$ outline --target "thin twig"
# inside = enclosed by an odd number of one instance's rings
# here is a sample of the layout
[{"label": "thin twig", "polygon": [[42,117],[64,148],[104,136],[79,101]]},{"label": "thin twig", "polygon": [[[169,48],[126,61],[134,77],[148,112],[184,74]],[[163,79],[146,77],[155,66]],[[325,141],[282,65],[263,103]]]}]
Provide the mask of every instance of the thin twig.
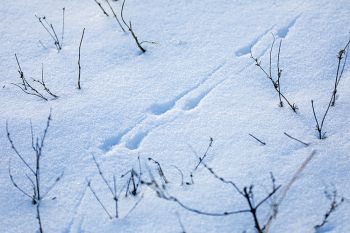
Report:
[{"label": "thin twig", "polygon": [[256,66],[261,70],[262,70],[265,75],[271,82],[272,83],[275,90],[278,94],[280,103],[278,104],[282,107],[283,106],[282,99],[286,101],[290,108],[296,113],[298,108],[294,103],[292,104],[281,91],[280,86],[280,80],[282,72],[282,71],[279,66],[280,61],[279,60],[282,42],[280,41],[278,52],[277,61],[278,70],[277,71],[277,78],[276,82],[272,76],[271,68],[272,64],[271,57],[272,57],[272,53],[275,41],[275,37],[273,34],[273,41],[270,50],[270,64],[269,68],[270,74],[266,72],[266,70],[262,67],[261,62],[257,58],[253,56],[252,52],[250,52],[251,56],[250,56],[252,60],[254,60]]},{"label": "thin twig", "polygon": [[45,198],[46,195],[47,197],[47,195],[59,182],[62,178],[64,174],[64,172],[62,172],[55,180],[53,184],[47,188],[46,192],[42,195],[42,198]]},{"label": "thin twig", "polygon": [[126,0],[124,0],[122,5],[121,12],[121,18],[124,24],[128,29],[132,36],[134,40],[137,45],[137,47],[142,51],[140,52],[145,53],[146,51],[147,50],[143,48],[136,35],[132,27],[131,21],[129,21],[129,24],[127,24],[124,18],[123,14],[125,3]]},{"label": "thin twig", "polygon": [[48,87],[46,85],[44,79],[44,68],[42,63],[41,81],[36,79],[33,79],[33,82],[37,82],[38,83],[43,87],[46,92],[54,98],[58,98],[58,96],[52,93]]},{"label": "thin twig", "polygon": [[80,62],[81,54],[81,47],[85,31],[85,29],[84,27],[82,34],[79,46],[79,51],[78,66],[79,71],[78,76],[78,89],[81,89],[80,81],[81,77],[81,66]]},{"label": "thin twig", "polygon": [[109,15],[104,9],[101,4],[101,3],[96,0],[94,0],[95,2],[99,7],[104,14],[108,17],[109,17]]},{"label": "thin twig", "polygon": [[42,224],[40,212],[40,203],[39,201],[36,207],[37,217],[37,218],[39,226],[39,233],[43,233],[43,229]]},{"label": "thin twig", "polygon": [[179,214],[178,213],[177,211],[176,214],[176,215],[180,226],[182,231],[180,232],[182,233],[186,233],[185,227],[184,226],[182,222]]},{"label": "thin twig", "polygon": [[128,212],[124,217],[125,219],[128,215],[129,216],[130,213],[136,209],[136,208],[143,199],[144,197],[144,195],[142,194],[138,201],[134,204],[134,205]]},{"label": "thin twig", "polygon": [[157,168],[160,177],[161,177],[166,184],[169,183],[169,182],[165,176],[165,175],[161,166],[159,162],[150,157],[149,156],[148,160],[151,161],[156,164],[158,169]]},{"label": "thin twig", "polygon": [[92,155],[93,159],[96,166],[98,170],[100,176],[108,188],[112,195],[114,195],[115,194],[112,188],[107,180],[104,175],[100,167],[100,165],[97,161],[93,153]]},{"label": "thin twig", "polygon": [[23,85],[25,90],[27,90],[27,89],[24,79],[24,74],[22,70],[17,56],[15,52],[15,56],[18,67],[18,73],[20,74],[20,78],[22,81],[22,85]]},{"label": "thin twig", "polygon": [[122,29],[123,32],[125,32],[125,30],[119,20],[114,10],[109,2],[109,0],[105,0],[107,3],[109,7],[113,14],[113,15],[121,29]]},{"label": "thin twig", "polygon": [[334,190],[331,195],[328,191],[325,191],[326,197],[331,201],[329,209],[326,212],[323,217],[323,219],[321,223],[314,226],[314,228],[316,231],[323,227],[328,221],[328,219],[332,213],[334,213],[339,206],[345,201],[344,197],[341,197],[339,201],[338,198],[337,190]]},{"label": "thin twig", "polygon": [[65,22],[65,6],[62,10],[62,28],[61,43],[62,48],[63,46],[64,36]]},{"label": "thin twig", "polygon": [[117,188],[115,175],[113,175],[113,179],[114,193],[115,209],[115,217],[117,218],[119,217],[118,210],[118,201]]},{"label": "thin twig", "polygon": [[212,137],[210,137],[209,142],[209,144],[203,156],[201,157],[199,157],[199,161],[197,165],[195,167],[193,171],[196,171],[199,166],[208,154],[209,149],[212,147],[213,143],[213,141],[214,141]]},{"label": "thin twig", "polygon": [[8,141],[10,142],[11,146],[12,149],[21,160],[28,169],[34,174],[35,174],[35,172],[28,163],[22,156],[19,152],[15,146],[13,141],[10,135],[10,133],[8,127],[8,121],[6,121],[6,129]]},{"label": "thin twig", "polygon": [[87,184],[89,188],[93,194],[95,198],[101,206],[110,219],[112,219],[112,216],[108,211],[99,198],[96,193],[91,186],[91,182],[89,181],[88,180],[88,184]]},{"label": "thin twig", "polygon": [[184,185],[184,176],[182,170],[181,172],[181,168],[180,170],[177,166],[174,165],[170,165],[173,167],[180,173],[181,177],[181,186]]},{"label": "thin twig", "polygon": [[26,196],[30,198],[30,200],[31,198],[34,204],[35,200],[34,197],[30,196],[28,193],[18,186],[16,182],[14,180],[13,176],[11,172],[11,166],[9,162],[9,166],[8,171],[10,179],[14,187],[16,188],[22,193]]},{"label": "thin twig", "polygon": [[282,72],[282,70],[280,68],[280,56],[282,41],[282,40],[281,38],[279,45],[278,51],[277,66],[277,73],[278,79],[277,77],[278,90],[280,103],[280,107],[283,107],[283,103],[281,97],[281,84],[280,80]]},{"label": "thin twig", "polygon": [[309,146],[310,144],[311,143],[306,143],[292,136],[285,132],[284,133],[285,135],[290,138],[296,141],[301,143],[302,144],[306,146]]},{"label": "thin twig", "polygon": [[262,141],[253,135],[249,133],[249,137],[250,136],[262,144],[262,145],[266,145],[266,143]]}]

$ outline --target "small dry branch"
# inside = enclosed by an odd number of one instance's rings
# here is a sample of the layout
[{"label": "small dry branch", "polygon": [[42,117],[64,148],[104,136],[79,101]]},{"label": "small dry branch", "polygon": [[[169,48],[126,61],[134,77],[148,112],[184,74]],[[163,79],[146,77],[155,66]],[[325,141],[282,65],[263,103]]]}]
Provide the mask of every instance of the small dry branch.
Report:
[{"label": "small dry branch", "polygon": [[269,57],[269,68],[268,73],[262,65],[260,60],[256,57],[253,56],[252,51],[251,54],[251,58],[255,63],[255,64],[265,75],[271,82],[273,86],[279,97],[279,106],[283,108],[283,99],[293,111],[293,112],[297,113],[298,108],[296,104],[295,103],[291,103],[287,98],[281,91],[281,80],[282,70],[280,67],[280,55],[281,51],[282,39],[280,41],[278,50],[277,61],[277,77],[273,77],[272,70],[272,55],[275,42],[276,38],[273,34],[273,41],[271,45]]}]

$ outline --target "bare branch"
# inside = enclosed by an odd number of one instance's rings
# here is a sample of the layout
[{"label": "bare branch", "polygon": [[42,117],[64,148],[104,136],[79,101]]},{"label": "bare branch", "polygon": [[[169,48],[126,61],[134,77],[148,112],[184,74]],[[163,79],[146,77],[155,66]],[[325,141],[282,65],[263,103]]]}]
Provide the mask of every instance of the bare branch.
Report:
[{"label": "bare branch", "polygon": [[85,29],[84,27],[82,34],[79,46],[79,50],[78,65],[78,72],[79,70],[78,77],[78,89],[81,89],[80,78],[81,80],[81,66],[80,62],[81,56],[81,47],[85,31]]},{"label": "bare branch", "polygon": [[292,136],[285,132],[284,133],[285,135],[290,138],[306,146],[306,147],[310,145],[310,143],[306,143]]},{"label": "bare branch", "polygon": [[14,180],[13,176],[11,172],[11,166],[9,162],[9,166],[8,171],[10,179],[14,187],[16,188],[22,193],[26,196],[30,198],[33,202],[34,203],[36,202],[35,198],[30,195],[25,191],[17,185],[17,184]]},{"label": "bare branch", "polygon": [[113,14],[113,15],[121,29],[122,29],[123,32],[125,32],[125,30],[121,23],[120,22],[114,10],[109,2],[109,0],[105,0]]},{"label": "bare branch", "polygon": [[196,171],[199,166],[208,154],[209,149],[212,147],[213,141],[213,139],[214,138],[210,137],[209,144],[203,156],[201,157],[199,157],[199,161],[197,165],[196,166],[193,171]]},{"label": "bare branch", "polygon": [[8,141],[10,142],[11,146],[11,147],[16,154],[21,160],[28,169],[34,174],[36,173],[34,171],[27,162],[22,156],[16,148],[12,139],[10,135],[10,133],[8,127],[8,121],[6,121],[6,129]]},{"label": "bare branch", "polygon": [[149,156],[148,160],[151,161],[157,165],[157,168],[159,176],[161,177],[166,184],[170,182],[166,179],[166,178],[161,166],[159,162],[150,157]]},{"label": "bare branch", "polygon": [[91,186],[91,182],[90,181],[86,181],[88,182],[87,185],[93,194],[95,198],[103,209],[110,219],[112,219],[112,216],[108,211],[99,198],[96,193]]},{"label": "bare branch", "polygon": [[95,2],[99,7],[104,14],[108,17],[109,17],[109,15],[104,9],[101,4],[101,3],[96,0],[94,0]]},{"label": "bare branch", "polygon": [[115,193],[105,177],[100,167],[100,166],[95,157],[93,153],[92,155],[93,159],[96,166],[98,170],[100,176],[110,191],[112,195],[115,195]]},{"label": "bare branch", "polygon": [[124,18],[123,14],[125,3],[126,0],[124,0],[122,5],[121,12],[121,17],[124,24],[128,29],[132,36],[137,46],[141,51],[143,53],[147,52],[145,51],[147,50],[143,48],[141,44],[142,44],[142,42],[140,43],[132,27],[131,21],[129,21],[129,24],[127,24]]},{"label": "bare branch", "polygon": [[262,145],[266,145],[266,143],[262,141],[253,135],[249,133],[249,137],[250,136],[262,144]]}]

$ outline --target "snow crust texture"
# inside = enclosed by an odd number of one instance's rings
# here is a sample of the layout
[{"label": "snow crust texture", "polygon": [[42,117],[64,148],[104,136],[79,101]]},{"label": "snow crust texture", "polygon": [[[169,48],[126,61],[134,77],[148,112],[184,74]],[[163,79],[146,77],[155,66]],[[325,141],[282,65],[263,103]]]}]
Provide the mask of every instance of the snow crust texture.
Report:
[{"label": "snow crust texture", "polygon": [[[117,232],[174,233],[183,231],[179,219],[187,233],[218,232],[256,232],[252,216],[248,213],[218,217],[197,214],[187,210],[175,202],[159,198],[153,189],[145,185],[139,187],[137,196],[125,195],[127,177],[120,177],[132,168],[139,173],[139,156],[144,180],[148,180],[150,170],[160,179],[158,166],[147,158],[158,161],[167,180],[165,190],[186,205],[205,212],[218,213],[247,208],[247,202],[232,187],[215,178],[202,164],[194,171],[200,157],[204,155],[212,137],[213,141],[203,162],[220,176],[232,181],[240,188],[254,184],[254,197],[257,203],[267,195],[272,186],[270,176],[271,171],[281,189],[259,208],[258,216],[264,223],[271,212],[271,203],[279,198],[294,175],[314,150],[315,155],[288,190],[268,231],[274,233],[350,233],[350,100],[350,70],[346,65],[337,92],[336,105],[330,109],[324,124],[325,139],[319,140],[310,100],[314,100],[316,113],[320,119],[326,109],[334,87],[339,52],[349,40],[350,4],[348,0],[331,1],[321,0],[246,1],[240,0],[182,0],[178,1],[144,0],[126,0],[124,14],[141,41],[151,41],[157,43],[142,43],[147,51],[141,54],[129,32],[122,32],[105,1],[99,1],[110,16],[105,16],[94,0],[30,0],[3,0],[0,10],[0,200],[0,233],[38,232],[36,208],[29,199],[14,187],[9,176],[9,168],[18,185],[31,193],[31,185],[26,176],[29,172],[11,147],[7,137],[6,124],[16,147],[31,167],[35,165],[35,159],[31,146],[31,123],[35,135],[41,135],[51,108],[52,117],[41,159],[41,185],[43,189],[49,188],[59,174],[65,174],[40,205],[44,232],[81,233]],[[271,83],[251,58],[251,53],[268,72],[271,44],[275,36],[276,41],[272,56],[272,73],[276,75],[279,40],[283,40],[280,53],[281,91],[299,108],[296,114],[284,102],[284,107],[279,107],[279,97]],[[15,52],[26,79],[40,79],[43,63],[46,86],[59,97],[46,100],[26,94],[12,84],[20,82]],[[96,167],[92,155],[94,155],[111,186],[115,175],[118,191],[123,190],[119,200],[119,218],[110,220],[86,184],[88,180],[109,211],[113,212],[114,202]],[[61,52],[57,50],[52,39],[35,16],[47,18],[61,37],[63,6],[65,10],[64,38]],[[344,197],[344,201],[330,216],[324,226],[315,231],[314,226],[321,223],[331,203],[324,194],[325,190],[336,190],[339,197]],[[81,90],[77,89],[79,45],[83,28],[85,33],[81,48]],[[109,1],[119,17],[122,1]],[[286,136],[285,132],[310,145],[305,145]],[[181,181],[191,183],[191,172],[195,183],[181,186]],[[266,144],[262,144],[248,134],[253,135]],[[137,203],[136,209],[128,212]]]}]

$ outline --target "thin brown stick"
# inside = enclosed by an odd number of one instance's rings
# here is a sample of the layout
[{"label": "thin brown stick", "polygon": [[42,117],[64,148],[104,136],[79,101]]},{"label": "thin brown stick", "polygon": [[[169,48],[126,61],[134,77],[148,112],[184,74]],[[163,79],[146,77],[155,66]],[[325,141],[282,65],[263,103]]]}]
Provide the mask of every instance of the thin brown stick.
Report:
[{"label": "thin brown stick", "polygon": [[284,133],[285,135],[290,138],[306,146],[306,147],[310,145],[310,143],[306,143],[292,136],[285,132]]},{"label": "thin brown stick", "polygon": [[[266,72],[266,70],[262,67],[261,62],[257,58],[253,56],[252,51],[251,54],[251,59],[254,60],[255,64],[265,75],[271,82],[273,84],[274,90],[278,93],[279,97],[279,101],[280,101],[279,105],[282,106],[283,106],[282,99],[286,101],[289,106],[293,111],[293,112],[297,113],[297,111],[298,107],[294,103],[292,104],[287,98],[284,94],[282,94],[280,87],[280,80],[282,71],[279,67],[279,60],[281,48],[281,42],[280,40],[278,55],[277,59],[277,63],[278,67],[277,80],[275,81],[270,72],[270,74]],[[270,53],[270,65],[269,70],[271,70],[271,64],[272,66],[271,58],[274,45],[275,41],[275,37],[274,39],[271,46]]]},{"label": "thin brown stick", "polygon": [[283,107],[283,103],[281,97],[281,84],[280,80],[282,72],[282,70],[280,68],[280,56],[282,41],[282,40],[281,38],[279,45],[278,53],[277,64],[277,73],[278,79],[277,77],[278,90],[280,103],[280,107]]},{"label": "thin brown stick", "polygon": [[94,0],[95,2],[99,7],[104,14],[108,17],[109,17],[109,15],[102,6],[101,3],[96,0]]},{"label": "thin brown stick", "polygon": [[105,0],[107,3],[109,7],[113,14],[113,15],[121,29],[122,29],[123,32],[125,32],[125,29],[124,28],[120,22],[114,10],[109,1],[110,0]]},{"label": "thin brown stick", "polygon": [[80,62],[81,56],[81,47],[85,31],[85,29],[84,27],[82,34],[79,46],[79,51],[78,66],[79,71],[78,76],[78,89],[81,89],[80,78],[81,80],[81,66]]},{"label": "thin brown stick", "polygon": [[8,141],[9,141],[12,149],[15,153],[20,159],[29,170],[34,174],[35,174],[35,172],[28,163],[19,152],[15,146],[10,134],[8,126],[8,121],[6,121],[6,129]]},{"label": "thin brown stick", "polygon": [[145,51],[147,50],[143,48],[141,44],[142,44],[142,42],[140,43],[132,27],[131,21],[129,21],[129,24],[127,24],[123,16],[123,14],[125,3],[126,0],[124,0],[122,5],[121,12],[121,17],[124,24],[128,29],[132,36],[137,46],[141,51],[143,53],[147,52]]},{"label": "thin brown stick", "polygon": [[111,215],[103,204],[100,199],[97,195],[94,189],[92,188],[91,183],[89,180],[87,185],[90,190],[93,194],[95,198],[103,209],[110,219],[112,219],[112,215]]},{"label": "thin brown stick", "polygon": [[266,145],[266,143],[259,139],[255,136],[249,133],[249,137],[250,136],[263,145]]}]

